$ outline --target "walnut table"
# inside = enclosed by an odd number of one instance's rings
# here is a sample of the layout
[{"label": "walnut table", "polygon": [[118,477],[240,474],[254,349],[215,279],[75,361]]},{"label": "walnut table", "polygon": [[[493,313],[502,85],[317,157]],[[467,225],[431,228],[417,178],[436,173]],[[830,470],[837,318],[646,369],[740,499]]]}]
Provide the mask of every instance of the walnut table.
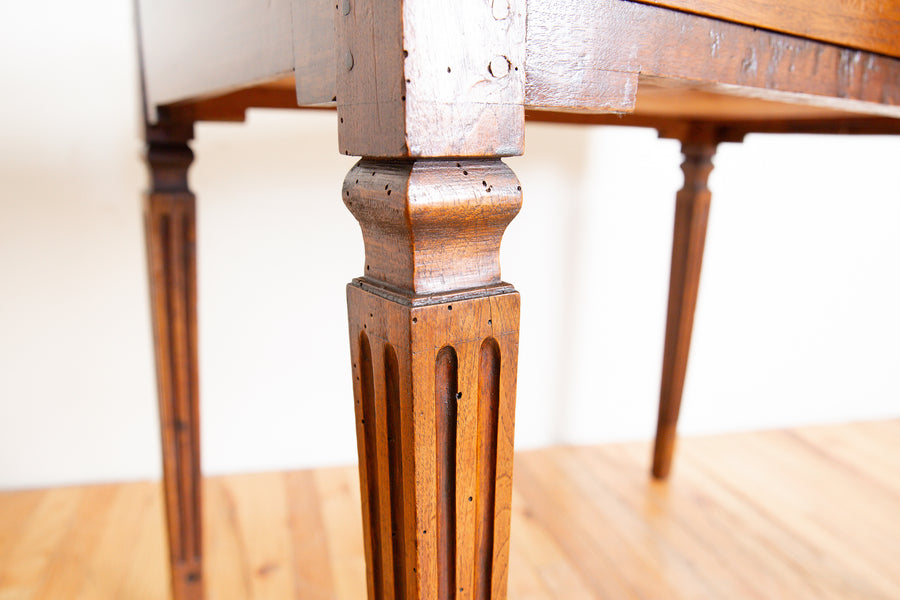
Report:
[{"label": "walnut table", "polygon": [[362,157],[336,192],[359,223],[365,240],[365,271],[347,287],[369,599],[501,599],[506,596],[519,312],[518,292],[500,279],[498,252],[503,231],[519,210],[523,189],[501,158],[523,153],[525,119],[646,126],[683,143],[685,184],[678,194],[659,422],[653,473],[662,478],[668,473],[687,360],[710,198],[706,184],[717,145],[752,132],[882,134],[900,130],[900,3],[889,0],[309,0],[140,0],[139,13],[150,188],[146,198],[146,223],[164,458],[164,474],[173,593],[176,600],[202,598],[194,196],[187,185],[193,124],[198,121],[241,121],[247,107],[336,107],[340,152]]}]

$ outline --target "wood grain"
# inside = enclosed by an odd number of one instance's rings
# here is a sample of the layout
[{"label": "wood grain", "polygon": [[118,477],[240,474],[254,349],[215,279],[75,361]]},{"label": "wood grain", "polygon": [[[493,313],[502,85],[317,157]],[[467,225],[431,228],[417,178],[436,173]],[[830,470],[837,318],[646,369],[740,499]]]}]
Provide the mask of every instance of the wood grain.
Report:
[{"label": "wood grain", "polygon": [[[648,479],[644,470],[650,445],[643,443],[534,450],[517,454],[509,575],[510,597],[534,600],[632,598],[642,591],[673,600],[790,598],[798,600],[885,600],[900,596],[895,564],[900,508],[896,486],[900,455],[893,451],[900,432],[900,420],[682,440],[679,477],[665,483]],[[295,587],[278,598],[358,600],[366,595],[357,469],[348,467],[275,474],[215,477],[206,480],[209,596],[222,600],[263,600],[264,583],[250,582],[296,572]],[[166,597],[163,505],[157,482],[0,492],[0,597],[33,600],[40,589],[53,591],[57,598],[84,600],[155,600]],[[298,556],[305,556],[305,571],[259,569],[266,564],[288,565]],[[254,538],[252,554],[239,544],[212,542]],[[302,526],[286,537],[285,520]]]},{"label": "wood grain", "polygon": [[385,2],[354,0],[345,15],[345,6],[339,2],[335,5],[336,54],[340,152],[351,155],[386,157],[493,156],[517,155],[522,152],[525,63],[525,0],[498,0],[493,4],[507,6],[501,13],[483,0],[463,0],[445,3],[417,0]]},{"label": "wood grain", "polygon": [[547,1],[530,4],[528,18],[526,104],[534,106],[601,111],[629,112],[634,110],[639,76],[664,81],[686,81],[716,92],[897,117],[900,111],[900,60],[878,54],[855,50],[648,5],[618,0],[593,0],[586,2]]},{"label": "wood grain", "polygon": [[738,1],[716,0],[635,0],[639,2],[677,9],[720,19],[795,35],[843,46],[900,57],[900,5],[892,0],[836,1],[796,0],[746,0]]},{"label": "wood grain", "polygon": [[715,129],[695,125],[682,140],[684,184],[677,194],[670,277],[668,306],[658,421],[652,471],[654,478],[665,479],[670,471],[689,352],[703,256],[711,197],[708,183],[718,142]]},{"label": "wood grain", "polygon": [[151,177],[151,189],[145,197],[145,225],[156,365],[172,584],[174,600],[193,600],[202,598],[199,414],[199,400],[197,337],[197,285],[195,243],[195,199],[187,184],[187,171],[194,157],[187,143],[192,136],[192,125],[180,123],[147,128],[147,160]]},{"label": "wood grain", "polygon": [[515,176],[499,159],[457,159],[403,161],[361,160],[346,176],[342,199],[360,223],[366,247],[365,275],[347,287],[369,598],[499,600],[507,596],[514,408],[519,308],[519,294],[501,281],[498,255],[502,233],[521,207],[521,189]]},{"label": "wood grain", "polygon": [[[717,98],[729,95],[837,110],[897,116],[899,7],[885,0],[862,3],[819,3],[811,8],[811,0],[724,2],[716,0],[593,0],[589,2],[533,2],[528,13],[528,40],[524,40],[524,0],[513,1],[503,19],[496,19],[493,3],[470,0],[441,8],[421,0],[374,5],[372,0],[332,3],[322,0],[282,0],[265,4],[243,0],[227,10],[206,0],[187,10],[168,1],[140,3],[144,87],[148,109],[154,122],[158,105],[196,102],[204,118],[235,120],[234,100],[244,97],[247,106],[327,105],[342,95],[342,153],[376,156],[509,155],[522,152],[521,104],[536,108],[617,112],[644,111],[635,99],[647,82],[688,83]],[[660,110],[702,110],[707,119],[724,110],[716,104],[684,104],[678,92],[666,92]],[[292,92],[280,98],[271,85],[288,75]],[[721,106],[754,112],[753,103],[725,100]],[[507,57],[506,75],[493,74],[491,63]],[[266,92],[234,97],[234,93],[257,88]],[[803,110],[786,108],[782,118]],[[215,100],[229,95],[224,106]],[[460,39],[483,42],[459,44]]]},{"label": "wood grain", "polygon": [[[348,292],[357,430],[360,447],[360,481],[370,589],[379,598],[505,598],[509,542],[514,402],[519,300],[516,292],[417,307],[398,303],[350,284]],[[496,362],[482,374],[482,345],[497,349]],[[400,421],[391,425],[392,405],[387,402],[397,394]],[[488,443],[487,457],[479,458],[479,441]],[[388,392],[394,366],[398,385],[394,392]],[[481,395],[481,386],[497,391],[495,397]],[[367,371],[372,371],[375,383],[369,388]],[[391,470],[391,455],[398,456]],[[388,356],[397,357],[393,368]]]},{"label": "wood grain", "polygon": [[354,166],[345,178],[342,195],[345,204],[360,223],[366,248],[365,276],[367,281],[408,295],[412,301],[422,299],[438,293],[449,293],[500,285],[499,247],[503,233],[521,207],[521,187],[513,172],[499,160],[460,159],[393,162],[362,160]]},{"label": "wood grain", "polygon": [[291,24],[293,32],[293,51],[296,104],[302,106],[317,105],[334,102],[336,90],[335,34],[333,12],[334,1],[330,0],[291,0]]}]

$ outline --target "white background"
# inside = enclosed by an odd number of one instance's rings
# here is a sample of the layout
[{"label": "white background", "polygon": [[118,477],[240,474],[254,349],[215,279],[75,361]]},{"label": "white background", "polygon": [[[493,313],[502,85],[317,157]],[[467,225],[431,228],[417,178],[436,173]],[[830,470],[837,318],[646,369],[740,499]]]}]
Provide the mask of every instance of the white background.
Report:
[{"label": "white background", "polygon": [[[141,160],[136,63],[130,3],[119,0],[87,0],[80,2],[3,2],[0,9],[0,488],[159,477],[160,463],[140,206],[146,176]],[[714,197],[681,429],[687,434],[900,416],[900,139],[750,136],[743,145],[723,145],[711,181]],[[355,462],[344,287],[363,265],[359,228],[339,199],[340,184],[353,159],[337,155],[335,114],[252,110],[246,124],[205,124],[198,127],[191,183],[199,198],[200,325],[204,468],[208,474]],[[523,293],[517,433],[517,447],[649,438],[655,426],[675,192],[681,183],[679,146],[641,130],[528,125],[525,157],[508,160],[522,181],[526,203],[506,235],[502,255],[504,277]]]}]

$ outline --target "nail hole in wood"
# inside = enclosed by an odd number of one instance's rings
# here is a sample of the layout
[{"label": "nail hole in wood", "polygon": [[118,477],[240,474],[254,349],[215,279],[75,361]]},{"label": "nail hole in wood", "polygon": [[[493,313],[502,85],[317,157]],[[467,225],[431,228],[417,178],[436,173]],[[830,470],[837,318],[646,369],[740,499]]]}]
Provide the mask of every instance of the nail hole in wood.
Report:
[{"label": "nail hole in wood", "polygon": [[389,195],[390,197],[392,190],[388,190],[387,193],[388,197]]},{"label": "nail hole in wood", "polygon": [[452,305],[448,305],[448,310],[452,310]]},{"label": "nail hole in wood", "polygon": [[520,185],[516,187],[517,191],[521,191],[521,189],[522,189]]},{"label": "nail hole in wood", "polygon": [[404,58],[408,57],[408,51],[404,49],[403,52],[403,54]]},{"label": "nail hole in wood", "polygon": [[472,502],[473,501],[473,497],[471,495],[468,499],[468,501]]},{"label": "nail hole in wood", "polygon": [[412,321],[414,324],[417,323],[417,318],[415,317],[413,317]]},{"label": "nail hole in wood", "polygon": [[456,396],[457,400],[461,399],[463,394],[461,393],[463,392],[457,392]]},{"label": "nail hole in wood", "polygon": [[483,180],[482,183],[483,186],[486,187],[487,187],[487,185],[486,181]]},{"label": "nail hole in wood", "polygon": [[345,121],[343,120],[345,119],[341,118],[339,119],[340,123],[342,123]]},{"label": "nail hole in wood", "polygon": [[492,320],[490,319],[486,322],[490,325],[492,325]]},{"label": "nail hole in wood", "polygon": [[467,175],[466,176],[468,175],[468,171],[467,170],[463,170],[463,175]]}]

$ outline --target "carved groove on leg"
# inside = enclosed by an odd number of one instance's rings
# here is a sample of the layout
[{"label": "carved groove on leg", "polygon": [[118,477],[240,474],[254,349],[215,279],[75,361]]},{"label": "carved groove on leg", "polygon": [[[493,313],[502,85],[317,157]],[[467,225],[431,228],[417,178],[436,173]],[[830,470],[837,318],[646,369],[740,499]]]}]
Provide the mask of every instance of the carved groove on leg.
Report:
[{"label": "carved groove on leg", "polygon": [[362,430],[362,442],[364,450],[360,454],[360,469],[365,475],[363,497],[367,499],[368,512],[364,516],[366,530],[369,534],[366,539],[366,552],[368,556],[370,595],[376,598],[384,598],[384,589],[381,547],[382,533],[380,525],[380,505],[377,491],[379,488],[377,478],[376,405],[374,386],[374,369],[369,339],[365,332],[359,332],[359,372],[361,403],[359,422]]},{"label": "carved groove on leg", "polygon": [[498,423],[500,396],[500,381],[501,363],[500,348],[495,339],[490,337],[481,344],[480,355],[478,410],[479,423],[477,429],[479,435],[477,472],[478,480],[478,503],[476,507],[476,560],[475,571],[478,584],[476,588],[476,600],[488,600],[491,596],[491,589],[495,511],[498,433]]},{"label": "carved groove on leg", "polygon": [[501,281],[498,255],[502,233],[521,206],[521,190],[513,172],[497,159],[443,159],[384,161],[363,159],[349,172],[341,192],[345,203],[360,223],[366,247],[365,276],[347,287],[358,425],[357,430],[370,600],[502,600],[506,596],[519,299],[512,287]]},{"label": "carved groove on leg", "polygon": [[195,200],[187,185],[187,170],[193,157],[187,142],[190,138],[191,127],[183,125],[149,128],[147,157],[151,176],[151,189],[145,198],[145,222],[156,361],[163,458],[165,498],[173,597],[177,600],[199,600],[202,596],[202,544],[199,437],[199,416],[197,363],[195,221]]},{"label": "carved groove on leg", "polygon": [[[518,294],[504,294],[445,305],[410,307],[350,286],[348,292],[355,369],[362,497],[370,592],[377,598],[496,600],[505,597],[510,512],[515,371],[517,348]],[[387,453],[379,453],[380,440],[370,428],[374,418],[375,432],[382,431],[381,418],[387,422]],[[390,523],[390,541],[385,540],[385,522]],[[384,382],[384,394],[378,392],[378,379]],[[388,456],[389,469],[378,461]]]},{"label": "carved groove on leg", "polygon": [[451,346],[445,346],[438,352],[435,369],[435,426],[436,432],[437,528],[438,598],[452,598],[456,580],[456,498],[458,397],[458,360],[456,352]]},{"label": "carved groove on leg", "polygon": [[403,600],[407,598],[405,582],[405,550],[403,541],[405,528],[404,509],[404,497],[402,453],[401,404],[399,382],[399,368],[396,351],[387,343],[384,354],[386,397],[386,404],[388,415],[387,423],[390,476],[392,554],[393,568],[394,596],[396,600]]}]

